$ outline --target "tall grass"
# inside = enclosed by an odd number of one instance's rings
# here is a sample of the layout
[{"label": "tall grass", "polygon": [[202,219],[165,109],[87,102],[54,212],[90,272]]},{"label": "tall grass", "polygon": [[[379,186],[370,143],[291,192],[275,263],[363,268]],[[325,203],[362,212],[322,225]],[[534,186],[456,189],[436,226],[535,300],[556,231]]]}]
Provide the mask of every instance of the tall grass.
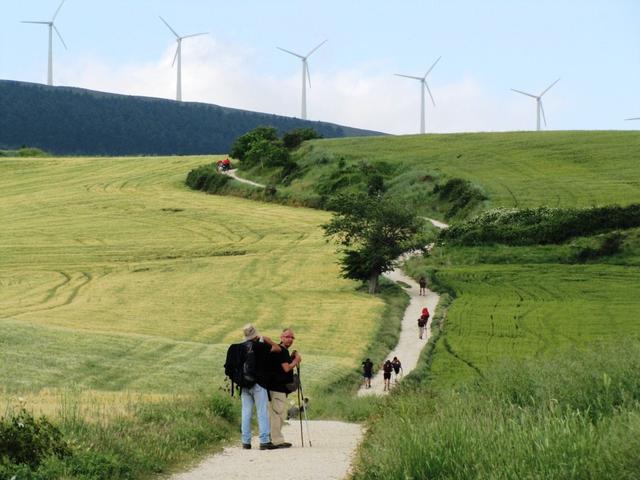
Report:
[{"label": "tall grass", "polygon": [[72,453],[61,459],[50,455],[38,466],[30,468],[23,464],[16,465],[0,459],[0,478],[38,479],[69,478],[100,480],[148,477],[152,474],[165,473],[198,455],[220,449],[222,441],[236,430],[239,417],[239,408],[226,395],[201,393],[187,397],[175,397],[152,403],[129,403],[125,412],[118,415],[92,415],[89,419],[80,414],[80,406],[70,397],[65,398],[57,423]]},{"label": "tall grass", "polygon": [[354,479],[522,479],[636,479],[640,469],[640,378],[637,374],[640,364],[640,348],[637,344],[623,343],[616,346],[592,346],[590,350],[573,351],[544,360],[534,359],[521,362],[506,362],[489,370],[486,377],[447,392],[436,393],[425,386],[411,392],[404,390],[390,396],[381,416],[372,426],[360,451]]}]

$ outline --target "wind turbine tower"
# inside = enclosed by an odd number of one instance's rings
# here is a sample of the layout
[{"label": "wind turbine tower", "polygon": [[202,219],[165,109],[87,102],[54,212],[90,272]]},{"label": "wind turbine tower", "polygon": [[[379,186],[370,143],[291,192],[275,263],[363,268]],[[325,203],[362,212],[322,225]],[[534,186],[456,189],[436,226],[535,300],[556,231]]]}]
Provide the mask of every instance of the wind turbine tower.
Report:
[{"label": "wind turbine tower", "polygon": [[176,101],[182,101],[181,73],[181,50],[182,40],[193,37],[205,35],[209,32],[193,34],[182,36],[178,35],[172,27],[160,16],[159,17],[162,21],[176,37],[177,45],[176,52],[171,66],[175,65],[177,59],[177,82]]},{"label": "wind turbine tower", "polygon": [[276,47],[282,51],[288,53],[301,59],[302,63],[302,85],[301,118],[305,120],[307,119],[306,96],[306,85],[308,80],[309,86],[311,88],[311,83],[309,70],[308,63],[308,58],[328,40],[325,40],[314,48],[305,56],[299,54],[285,49],[280,47]]},{"label": "wind turbine tower", "polygon": [[515,89],[510,89],[516,92],[536,99],[536,103],[537,119],[536,123],[537,127],[537,131],[541,131],[540,120],[541,113],[545,126],[547,125],[546,118],[542,102],[542,96],[556,84],[560,79],[560,77],[550,85],[543,91],[538,96]]},{"label": "wind turbine tower", "polygon": [[442,57],[438,57],[438,58],[433,64],[427,71],[423,77],[410,76],[406,75],[398,74],[394,74],[397,76],[418,80],[421,84],[421,110],[420,129],[420,133],[423,134],[425,133],[425,88],[427,91],[432,101],[434,108],[435,106],[435,102],[433,98],[432,94],[426,81],[428,75],[439,61]]},{"label": "wind turbine tower", "polygon": [[47,85],[52,86],[53,84],[53,49],[52,47],[53,33],[54,29],[66,50],[67,47],[60,33],[56,27],[54,22],[59,12],[66,0],[62,0],[62,1],[50,21],[23,21],[20,23],[24,23],[39,24],[48,25],[48,66]]}]

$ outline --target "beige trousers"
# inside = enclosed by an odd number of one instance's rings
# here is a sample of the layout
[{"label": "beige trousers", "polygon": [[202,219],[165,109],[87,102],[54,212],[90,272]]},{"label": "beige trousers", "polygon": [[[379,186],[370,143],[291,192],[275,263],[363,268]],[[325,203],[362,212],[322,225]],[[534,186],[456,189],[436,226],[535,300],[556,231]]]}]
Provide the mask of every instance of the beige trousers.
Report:
[{"label": "beige trousers", "polygon": [[278,445],[285,442],[282,432],[282,427],[286,419],[287,403],[286,399],[287,397],[285,393],[280,392],[270,391],[271,400],[269,409],[271,429],[271,440],[273,444]]}]

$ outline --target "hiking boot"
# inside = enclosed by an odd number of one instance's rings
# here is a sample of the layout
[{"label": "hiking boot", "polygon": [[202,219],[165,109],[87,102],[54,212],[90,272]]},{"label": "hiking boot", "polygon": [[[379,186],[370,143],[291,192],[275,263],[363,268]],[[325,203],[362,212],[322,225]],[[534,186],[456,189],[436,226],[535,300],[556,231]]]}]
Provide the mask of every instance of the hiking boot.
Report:
[{"label": "hiking boot", "polygon": [[243,443],[242,446],[243,449],[251,449],[251,444],[247,444]]},{"label": "hiking boot", "polygon": [[279,449],[285,448],[289,448],[293,445],[292,444],[288,442],[284,442],[280,444],[276,444],[275,447]]},{"label": "hiking boot", "polygon": [[279,448],[271,442],[270,442],[266,443],[261,443],[259,448],[261,449],[259,450],[270,450]]}]

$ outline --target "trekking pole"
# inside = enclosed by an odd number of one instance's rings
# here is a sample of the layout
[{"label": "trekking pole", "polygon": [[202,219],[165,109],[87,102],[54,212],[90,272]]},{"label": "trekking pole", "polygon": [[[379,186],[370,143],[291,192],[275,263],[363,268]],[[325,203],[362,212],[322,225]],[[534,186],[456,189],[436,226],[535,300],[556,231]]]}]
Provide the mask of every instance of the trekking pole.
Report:
[{"label": "trekking pole", "polygon": [[301,395],[301,391],[299,387],[297,393],[299,411],[298,409],[298,411],[300,424],[301,444],[304,449],[303,431],[302,416]]},{"label": "trekking pole", "polygon": [[[305,425],[306,423],[308,441],[309,443],[309,447],[312,447],[311,439],[310,434],[309,425],[306,405],[304,408]],[[300,377],[300,366],[298,365],[296,366],[297,370],[299,383],[299,390],[304,402],[304,394],[302,388],[302,383]]]}]

